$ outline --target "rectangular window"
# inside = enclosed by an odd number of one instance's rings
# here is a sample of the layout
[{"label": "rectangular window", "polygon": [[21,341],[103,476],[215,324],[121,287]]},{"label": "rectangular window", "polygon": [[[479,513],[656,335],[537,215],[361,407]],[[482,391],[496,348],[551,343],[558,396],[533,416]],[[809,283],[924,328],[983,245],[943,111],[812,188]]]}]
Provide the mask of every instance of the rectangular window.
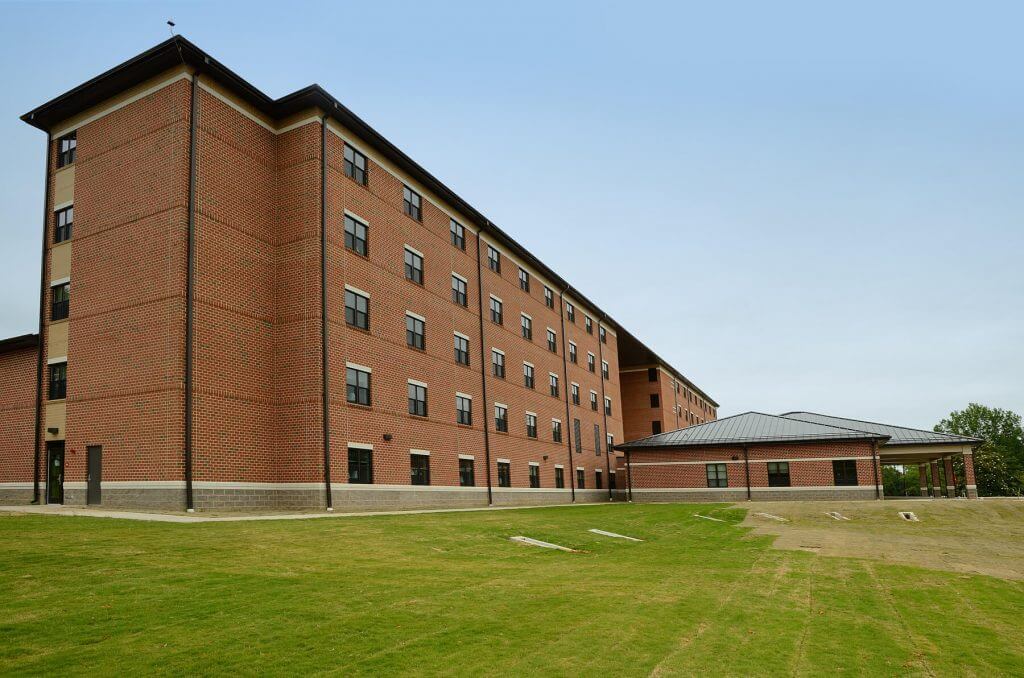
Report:
[{"label": "rectangular window", "polygon": [[422,417],[427,417],[427,389],[425,385],[410,382],[408,385],[408,410],[409,414]]},{"label": "rectangular window", "polygon": [[609,366],[607,361],[602,361],[602,376],[605,380],[609,379]]},{"label": "rectangular window", "polygon": [[576,473],[577,475],[577,489],[585,489],[585,473],[584,469],[577,469]]},{"label": "rectangular window", "polygon": [[348,447],[348,482],[354,484],[372,484],[372,451],[367,449]]},{"label": "rectangular window", "polygon": [[51,287],[51,320],[56,321],[68,318],[69,312],[69,305],[70,283],[65,283]]},{"label": "rectangular window", "polygon": [[612,402],[610,397],[604,397],[604,411],[605,415],[612,416]]},{"label": "rectangular window", "polygon": [[858,483],[856,460],[833,460],[834,483],[838,486],[856,486]]},{"label": "rectangular window", "polygon": [[453,273],[451,283],[452,293],[451,295],[452,301],[464,307],[468,305],[467,284],[466,280]]},{"label": "rectangular window", "polygon": [[345,175],[360,184],[367,185],[368,167],[366,156],[359,152],[349,145],[345,144],[343,152],[343,162]]},{"label": "rectangular window", "polygon": [[601,470],[597,469],[595,472],[595,489],[602,489],[603,483],[602,477],[603,475]]},{"label": "rectangular window", "polygon": [[368,330],[368,305],[369,301],[368,297],[348,289],[345,289],[345,320],[347,324],[361,329]]},{"label": "rectangular window", "polygon": [[347,367],[346,371],[347,389],[347,402],[352,403],[369,406],[371,403],[371,374],[367,371],[352,367]]},{"label": "rectangular window", "polygon": [[348,249],[362,256],[368,256],[368,228],[366,224],[356,220],[349,215],[345,215],[344,220],[344,246]]},{"label": "rectangular window", "polygon": [[585,316],[584,320],[585,324],[585,330],[589,335],[593,335],[593,329],[592,320],[589,316]]},{"label": "rectangular window", "polygon": [[587,360],[587,364],[588,370],[592,373],[596,371],[596,358],[592,353],[588,352]]},{"label": "rectangular window", "polygon": [[407,314],[406,318],[407,330],[407,346],[421,350],[425,350],[425,322],[420,318]]},{"label": "rectangular window", "polygon": [[49,369],[49,384],[48,399],[53,400],[64,399],[66,396],[67,374],[67,362],[50,364]]},{"label": "rectangular window", "polygon": [[451,244],[462,250],[465,250],[465,228],[453,219],[450,222],[450,228]]},{"label": "rectangular window", "polygon": [[577,348],[575,342],[569,341],[569,359],[573,364],[577,364]]},{"label": "rectangular window", "polygon": [[727,472],[727,465],[723,463],[706,464],[707,486],[710,488],[721,488],[728,487]]},{"label": "rectangular window", "polygon": [[555,467],[555,487],[559,489],[564,489],[565,486],[564,481],[564,469],[561,467]]},{"label": "rectangular window", "polygon": [[551,396],[555,397],[559,397],[559,380],[558,376],[552,373],[549,373],[549,391]]},{"label": "rectangular window", "polygon": [[[606,441],[607,451],[610,455],[614,450],[614,437],[611,433],[606,436]],[[610,478],[614,479],[614,474],[612,474]]]},{"label": "rectangular window", "polygon": [[492,246],[488,245],[487,250],[488,267],[493,271],[499,274],[501,273],[501,263],[500,252]]},{"label": "rectangular window", "polygon": [[76,157],[77,137],[77,131],[72,132],[63,136],[58,139],[58,148],[57,169],[68,165],[74,163]]},{"label": "rectangular window", "polygon": [[650,395],[650,404],[651,408],[660,408],[660,395],[656,393]]},{"label": "rectangular window", "polygon": [[540,488],[540,471],[539,466],[535,464],[531,464],[529,467],[529,486],[532,488]]},{"label": "rectangular window", "polygon": [[518,276],[520,289],[526,292],[530,292],[530,278],[529,274],[525,269],[519,268],[518,272]]},{"label": "rectangular window", "polygon": [[60,209],[55,212],[55,221],[54,242],[59,243],[68,240],[72,237],[73,217],[74,210],[73,205]]},{"label": "rectangular window", "polygon": [[495,297],[490,297],[490,318],[492,322],[500,325],[503,324],[503,305],[501,301]]},{"label": "rectangular window", "polygon": [[423,259],[422,255],[406,247],[404,253],[404,262],[405,278],[415,283],[423,285]]},{"label": "rectangular window", "polygon": [[600,327],[599,330],[599,334],[601,343],[607,343],[606,331],[604,327]]},{"label": "rectangular window", "polygon": [[412,453],[410,456],[410,479],[412,485],[425,486],[430,485],[430,459],[429,455]]},{"label": "rectangular window", "polygon": [[548,328],[547,333],[547,345],[550,352],[557,353],[557,339],[556,335],[554,331]]},{"label": "rectangular window", "polygon": [[534,373],[534,368],[532,365],[524,363],[523,367],[524,385],[526,387],[532,389],[535,387]]},{"label": "rectangular window", "polygon": [[454,351],[455,361],[459,364],[469,366],[470,363],[468,339],[459,335],[454,335]]},{"label": "rectangular window", "polygon": [[504,354],[496,349],[492,349],[492,372],[493,376],[504,379],[505,377],[505,358]]},{"label": "rectangular window", "polygon": [[602,445],[601,447],[602,438],[600,426],[596,423],[594,426],[594,432],[595,454],[597,456],[601,456]]},{"label": "rectangular window", "polygon": [[652,423],[652,434],[660,434],[662,431],[662,425],[660,420],[653,420]]},{"label": "rectangular window", "polygon": [[580,397],[579,388],[578,384],[573,383],[571,386],[571,400],[574,405],[580,405]]},{"label": "rectangular window", "polygon": [[790,479],[789,466],[788,462],[768,462],[767,465],[769,487],[786,487],[790,486]]},{"label": "rectangular window", "polygon": [[498,483],[499,487],[511,487],[510,462],[497,462],[498,478]]},{"label": "rectangular window", "polygon": [[576,453],[578,454],[582,453],[581,432],[581,424],[579,419],[574,419],[573,426],[573,432],[575,448]]},{"label": "rectangular window", "polygon": [[614,471],[610,473],[608,485],[609,489],[613,491],[616,490],[616,475]]},{"label": "rectangular window", "polygon": [[408,187],[404,185],[403,190],[403,209],[406,215],[410,216],[418,221],[422,221],[421,198],[419,194]]},{"label": "rectangular window", "polygon": [[648,376],[648,382],[658,382],[658,368],[649,368],[647,372]]},{"label": "rectangular window", "polygon": [[553,296],[553,291],[545,285],[544,290],[544,300],[546,306],[553,309],[554,305]]},{"label": "rectangular window", "polygon": [[532,319],[528,316],[522,313],[521,318],[521,333],[523,337],[528,340],[532,340]]},{"label": "rectangular window", "polygon": [[566,302],[566,312],[567,318],[570,322],[575,323],[575,308],[572,303]]},{"label": "rectangular window", "polygon": [[495,430],[501,432],[508,432],[507,407],[501,405],[495,404],[494,411],[495,409]]},{"label": "rectangular window", "polygon": [[597,411],[598,407],[598,396],[595,391],[591,390],[590,393],[590,406],[593,411]]},{"label": "rectangular window", "polygon": [[472,400],[468,396],[456,395],[456,403],[457,423],[464,425],[472,425]]},{"label": "rectangular window", "polygon": [[527,413],[525,418],[526,426],[526,433],[527,437],[534,438],[538,438],[537,421],[537,416],[531,413]]},{"label": "rectangular window", "polygon": [[475,486],[475,461],[472,459],[459,458],[459,472],[460,486],[467,487],[471,487]]},{"label": "rectangular window", "polygon": [[552,441],[558,443],[562,442],[562,430],[561,421],[554,419],[552,421]]}]

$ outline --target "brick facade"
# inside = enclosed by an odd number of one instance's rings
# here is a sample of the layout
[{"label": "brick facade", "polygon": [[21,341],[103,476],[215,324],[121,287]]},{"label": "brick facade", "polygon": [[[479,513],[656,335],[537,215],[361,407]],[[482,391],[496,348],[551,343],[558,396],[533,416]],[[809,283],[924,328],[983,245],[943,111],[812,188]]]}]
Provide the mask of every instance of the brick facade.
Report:
[{"label": "brick facade", "polygon": [[30,346],[0,352],[0,381],[4,386],[0,390],[0,503],[23,503],[32,499],[34,427],[36,402],[37,347]]},{"label": "brick facade", "polygon": [[[668,431],[717,419],[717,406],[691,386],[675,377],[669,371],[658,365],[629,367],[621,372],[622,397],[625,421],[625,439],[631,441],[649,436],[657,432],[654,427],[655,422],[659,422],[661,431]],[[652,397],[658,398],[656,406]]]}]

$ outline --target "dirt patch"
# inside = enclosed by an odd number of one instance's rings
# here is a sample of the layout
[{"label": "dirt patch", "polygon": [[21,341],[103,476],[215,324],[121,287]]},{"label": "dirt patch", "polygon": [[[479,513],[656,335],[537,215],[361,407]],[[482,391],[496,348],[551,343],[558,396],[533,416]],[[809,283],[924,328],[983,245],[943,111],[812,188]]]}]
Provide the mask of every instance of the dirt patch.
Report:
[{"label": "dirt patch", "polygon": [[[753,535],[775,535],[774,547],[782,549],[811,551],[822,555],[866,558],[896,564],[907,564],[939,570],[986,575],[1007,579],[1024,580],[1024,501],[1008,499],[964,500],[927,499],[851,502],[751,502],[736,505],[749,510],[742,526],[753,527]],[[899,511],[914,511],[920,522],[909,522],[900,517]],[[850,520],[837,521],[826,513],[837,511]],[[785,518],[787,522],[766,518],[757,513],[765,513]]]}]

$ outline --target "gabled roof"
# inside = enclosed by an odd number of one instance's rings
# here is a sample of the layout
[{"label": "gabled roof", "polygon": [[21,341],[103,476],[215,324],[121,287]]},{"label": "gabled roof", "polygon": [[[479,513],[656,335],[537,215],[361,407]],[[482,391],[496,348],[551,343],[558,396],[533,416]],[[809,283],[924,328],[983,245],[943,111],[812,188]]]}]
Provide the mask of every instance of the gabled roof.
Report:
[{"label": "gabled roof", "polygon": [[755,412],[749,412],[655,435],[618,445],[616,449],[627,450],[649,448],[671,448],[697,446],[712,446],[761,443],[808,442],[827,440],[873,440],[884,442],[889,438],[886,434],[856,430]]},{"label": "gabled roof", "polygon": [[818,424],[849,428],[889,436],[887,447],[902,445],[971,444],[980,444],[982,440],[975,438],[924,430],[839,417],[808,412],[788,412],[781,416],[789,419]]}]

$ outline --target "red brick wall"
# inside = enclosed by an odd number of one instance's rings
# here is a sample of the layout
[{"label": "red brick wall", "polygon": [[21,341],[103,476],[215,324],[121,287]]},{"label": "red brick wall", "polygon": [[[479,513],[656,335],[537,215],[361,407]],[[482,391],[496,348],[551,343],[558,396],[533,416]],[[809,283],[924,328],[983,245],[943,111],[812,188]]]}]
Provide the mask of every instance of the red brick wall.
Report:
[{"label": "red brick wall", "polygon": [[[625,432],[627,442],[652,435],[654,421],[661,421],[662,431],[669,431],[717,418],[716,408],[665,371],[659,368],[657,381],[649,381],[647,367],[630,367],[621,374],[623,407],[625,414]],[[651,407],[651,394],[659,394],[659,407]]]},{"label": "red brick wall", "polygon": [[26,348],[0,353],[0,396],[0,482],[28,482],[32,480],[32,451],[35,433],[33,425],[35,418],[37,353],[35,348]]}]

